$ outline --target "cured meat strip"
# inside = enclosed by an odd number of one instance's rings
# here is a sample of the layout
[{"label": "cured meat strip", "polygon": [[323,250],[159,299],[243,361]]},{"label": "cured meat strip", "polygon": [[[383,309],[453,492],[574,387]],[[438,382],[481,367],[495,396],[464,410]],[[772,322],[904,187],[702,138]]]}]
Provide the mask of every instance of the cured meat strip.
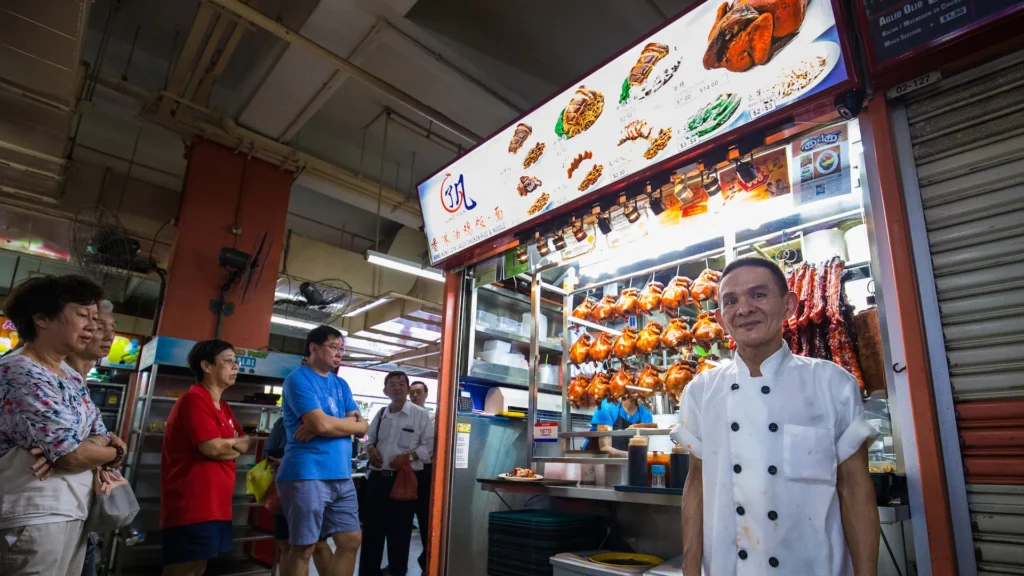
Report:
[{"label": "cured meat strip", "polygon": [[814,340],[816,357],[825,360],[832,360],[831,352],[828,340],[828,324],[819,323],[814,326]]},{"label": "cured meat strip", "polygon": [[826,315],[833,324],[843,324],[843,319],[841,306],[842,276],[845,269],[845,263],[839,258],[834,258],[830,263],[829,279],[826,292],[827,301],[826,308]]},{"label": "cured meat strip", "polygon": [[818,269],[813,265],[809,265],[807,273],[801,288],[801,292],[798,296],[802,305],[800,314],[797,321],[800,326],[805,326],[809,325],[811,318],[811,313],[815,303],[814,298],[814,294],[816,287],[816,279],[818,275]]},{"label": "cured meat strip", "polygon": [[832,357],[832,361],[841,366],[853,375],[857,379],[859,387],[863,391],[865,386],[863,378],[856,355],[845,326],[841,323],[833,323],[831,326],[828,339],[829,347]]},{"label": "cured meat strip", "polygon": [[813,339],[811,327],[804,326],[799,328],[799,350],[798,354],[807,357],[813,357]]},{"label": "cured meat strip", "polygon": [[804,280],[807,274],[808,265],[804,263],[795,274],[793,290],[798,296],[798,306],[793,316],[788,319],[788,323],[791,330],[796,332],[798,327],[798,320],[803,304],[799,299],[799,297],[802,291]]},{"label": "cured meat strip", "polygon": [[830,262],[825,262],[820,265],[819,271],[815,280],[810,317],[810,321],[816,324],[820,324],[825,319],[826,311],[826,294],[829,280],[831,276],[831,269]]}]

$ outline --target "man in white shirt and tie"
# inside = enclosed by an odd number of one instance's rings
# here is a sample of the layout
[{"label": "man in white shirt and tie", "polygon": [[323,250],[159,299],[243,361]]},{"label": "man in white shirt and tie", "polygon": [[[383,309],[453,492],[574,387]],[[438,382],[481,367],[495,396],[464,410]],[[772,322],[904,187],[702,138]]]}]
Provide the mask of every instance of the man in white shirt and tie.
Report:
[{"label": "man in white shirt and tie", "polygon": [[865,419],[858,381],[843,368],[829,361],[794,356],[782,338],[782,322],[794,314],[798,303],[779,267],[767,260],[746,257],[728,264],[720,281],[718,319],[737,343],[736,361],[698,375],[683,391],[680,403],[681,421],[671,436],[692,455],[683,495],[683,574],[722,576],[743,575],[876,576],[880,527],[873,485],[868,469],[867,447],[877,432]]},{"label": "man in white shirt and tie", "polygon": [[389,497],[399,469],[410,465],[414,471],[421,472],[424,461],[429,461],[433,446],[434,430],[428,411],[408,401],[409,379],[405,372],[395,371],[386,375],[384,393],[392,400],[389,406],[381,409],[370,423],[366,445],[371,470],[367,480],[366,506],[368,511],[363,527],[363,539],[359,572],[360,576],[379,576],[386,540],[390,575],[404,576],[407,570],[413,518],[417,501],[395,501]]}]

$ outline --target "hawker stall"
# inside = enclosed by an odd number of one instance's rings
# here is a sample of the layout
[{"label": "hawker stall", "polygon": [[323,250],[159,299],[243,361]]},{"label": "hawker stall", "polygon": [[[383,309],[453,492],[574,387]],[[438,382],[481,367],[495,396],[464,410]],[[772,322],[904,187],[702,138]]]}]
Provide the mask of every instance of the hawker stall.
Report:
[{"label": "hawker stall", "polygon": [[857,77],[840,3],[812,2],[793,12],[778,2],[762,9],[747,6],[721,11],[715,2],[694,7],[456,160],[419,186],[432,264],[447,270],[445,342],[439,385],[438,442],[432,567],[447,574],[679,574],[682,543],[680,508],[687,454],[668,437],[678,420],[678,398],[696,374],[733,361],[733,341],[716,318],[718,286],[724,266],[739,257],[756,256],[778,263],[799,300],[798,311],[783,324],[791,353],[833,361],[856,377],[869,421],[880,432],[869,451],[882,527],[880,572],[906,575],[914,562],[915,531],[911,529],[906,448],[914,443],[913,431],[900,424],[905,396],[894,376],[901,339],[891,338],[882,301],[893,272],[877,259],[887,240],[864,170]]}]

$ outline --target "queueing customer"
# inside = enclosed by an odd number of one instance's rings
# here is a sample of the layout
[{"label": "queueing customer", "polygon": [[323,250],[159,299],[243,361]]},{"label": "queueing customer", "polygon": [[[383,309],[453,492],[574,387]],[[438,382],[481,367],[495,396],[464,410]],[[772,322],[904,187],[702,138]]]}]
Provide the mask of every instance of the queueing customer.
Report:
[{"label": "queueing customer", "polygon": [[[430,530],[429,524],[430,497],[432,481],[432,467],[433,445],[431,443],[429,456],[423,462],[423,469],[417,473],[418,489],[418,495],[416,515],[422,546],[422,550],[417,560],[421,569],[425,571]],[[428,388],[425,382],[415,381],[410,385],[409,400],[415,405],[425,409],[426,400],[428,396]],[[428,411],[431,428],[436,431],[433,411]]]},{"label": "queueing customer", "polygon": [[21,354],[4,358],[0,366],[0,424],[0,543],[0,575],[13,576],[32,574],[81,574],[88,540],[84,527],[98,467],[119,467],[125,455],[125,444],[105,429],[98,408],[92,403],[80,375],[65,362],[70,354],[83,352],[94,338],[97,304],[102,298],[102,288],[82,276],[36,277],[17,286],[5,301],[5,311],[25,343]]},{"label": "queueing customer", "polygon": [[424,461],[429,460],[433,445],[434,429],[427,410],[408,401],[409,379],[403,371],[393,371],[385,377],[384,393],[392,402],[377,413],[370,425],[366,446],[371,470],[368,478],[366,504],[371,513],[366,516],[364,544],[360,559],[360,576],[378,576],[382,574],[381,565],[386,542],[391,576],[404,576],[407,572],[413,516],[416,510],[416,501],[395,501],[390,495],[398,470],[408,465],[418,472],[422,470]]},{"label": "queueing customer", "polygon": [[[265,452],[272,468],[276,471],[280,466],[281,460],[285,451],[287,437],[283,418],[278,418],[272,428],[265,446]],[[279,562],[286,557],[290,548],[288,541],[290,536],[287,524],[286,517],[282,514],[274,514],[273,525],[274,536]],[[318,574],[327,574],[333,553],[326,541],[326,536],[322,536],[315,546],[312,559]]]},{"label": "queueing customer", "polygon": [[308,333],[305,348],[305,363],[289,375],[283,383],[283,416],[287,437],[287,446],[276,476],[276,485],[288,526],[290,550],[282,565],[284,576],[308,576],[309,562],[321,534],[333,537],[336,550],[325,576],[352,576],[361,539],[356,490],[351,479],[351,436],[366,434],[367,423],[360,413],[347,383],[336,374],[342,360],[344,345],[341,332],[329,326],[319,326]]},{"label": "queueing customer", "polygon": [[[70,354],[66,361],[82,378],[83,382],[88,379],[88,375],[100,360],[108,356],[115,337],[116,322],[113,315],[113,304],[108,300],[101,300],[98,304],[98,310],[95,318],[96,328],[88,346],[83,352]],[[97,572],[96,564],[99,550],[98,544],[99,536],[95,533],[89,532],[82,576],[95,576]]]},{"label": "queueing customer", "polygon": [[188,365],[197,382],[176,401],[167,419],[161,461],[161,521],[164,576],[199,576],[205,572],[207,561],[232,550],[232,498],[237,478],[235,460],[249,449],[250,441],[233,415],[229,405],[221,398],[224,392],[235,383],[239,368],[234,347],[230,343],[220,340],[207,340],[196,343],[188,354]]}]

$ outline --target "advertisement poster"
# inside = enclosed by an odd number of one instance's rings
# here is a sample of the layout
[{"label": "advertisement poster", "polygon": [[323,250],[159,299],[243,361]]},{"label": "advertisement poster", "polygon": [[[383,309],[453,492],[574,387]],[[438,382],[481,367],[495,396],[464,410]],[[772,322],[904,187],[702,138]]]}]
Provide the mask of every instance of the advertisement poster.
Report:
[{"label": "advertisement poster", "polygon": [[849,142],[846,124],[842,124],[819,131],[798,139],[791,144],[792,150],[791,177],[795,204],[799,205],[851,193],[852,189],[852,177],[850,168]]},{"label": "advertisement poster", "polygon": [[1018,0],[864,0],[864,7],[869,25],[875,56],[880,63],[894,59],[915,49],[967,28],[984,19],[1024,4]]},{"label": "advertisement poster", "polygon": [[739,128],[761,116],[814,95],[848,79],[831,4],[825,0],[811,1],[801,17],[767,19],[750,5],[736,7],[718,19],[719,2],[706,2],[667,25],[423,182],[418,189],[432,264],[476,245],[504,231],[539,218],[548,211],[588,195],[651,166]]},{"label": "advertisement poster", "polygon": [[0,315],[0,354],[3,354],[17,346],[18,340],[18,336],[14,324],[4,316]]},{"label": "advertisement poster", "polygon": [[[239,366],[239,374],[254,375],[282,379],[301,365],[301,356],[258,350],[236,348],[236,356]],[[188,340],[166,337],[158,337],[151,340],[143,347],[139,369],[144,370],[154,364],[187,367],[187,355],[196,342]]]},{"label": "advertisement poster", "polygon": [[755,179],[749,182],[744,182],[739,176],[736,164],[718,172],[725,203],[765,200],[785,195],[791,192],[789,182],[790,177],[787,159],[787,150],[783,148],[778,148],[760,156],[756,156],[751,163],[756,175]]},{"label": "advertisement poster", "polygon": [[100,361],[101,365],[109,367],[130,369],[134,369],[138,361],[141,350],[140,337],[128,334],[116,334],[108,356]]}]

